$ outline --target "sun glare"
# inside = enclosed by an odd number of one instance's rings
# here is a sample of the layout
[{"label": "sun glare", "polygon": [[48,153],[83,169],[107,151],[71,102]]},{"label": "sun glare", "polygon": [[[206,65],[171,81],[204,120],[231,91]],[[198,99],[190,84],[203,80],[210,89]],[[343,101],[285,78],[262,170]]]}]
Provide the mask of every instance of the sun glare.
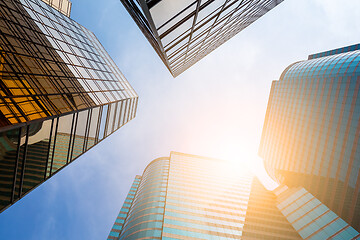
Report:
[{"label": "sun glare", "polygon": [[245,171],[251,171],[255,176],[259,178],[259,179],[268,190],[273,190],[280,185],[272,179],[268,174],[265,169],[263,161],[257,154],[256,148],[250,148],[242,147],[238,145],[236,146],[231,144],[224,148],[222,153],[220,153],[222,159],[227,161],[231,164],[233,169],[240,172]]}]

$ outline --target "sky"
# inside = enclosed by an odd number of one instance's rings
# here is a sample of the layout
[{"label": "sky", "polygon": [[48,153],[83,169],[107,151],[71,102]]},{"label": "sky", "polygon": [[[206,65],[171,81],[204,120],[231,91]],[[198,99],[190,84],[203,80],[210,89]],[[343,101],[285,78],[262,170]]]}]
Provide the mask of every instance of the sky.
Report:
[{"label": "sky", "polygon": [[248,165],[257,171],[260,176],[265,176],[261,161],[257,154],[272,80],[278,80],[283,70],[293,62],[304,60],[310,54],[350,45],[360,43],[360,0],[286,0],[247,28],[221,46],[178,77],[174,79],[121,4],[119,0],[72,0],[72,18],[95,33],[100,41],[139,95],[139,102],[136,118],[40,186],[4,212],[0,214],[0,239],[12,240],[33,239],[39,240],[44,239],[106,239],[114,221],[136,174],[140,174],[149,162],[155,158],[169,156],[170,150],[233,161],[238,167]]}]

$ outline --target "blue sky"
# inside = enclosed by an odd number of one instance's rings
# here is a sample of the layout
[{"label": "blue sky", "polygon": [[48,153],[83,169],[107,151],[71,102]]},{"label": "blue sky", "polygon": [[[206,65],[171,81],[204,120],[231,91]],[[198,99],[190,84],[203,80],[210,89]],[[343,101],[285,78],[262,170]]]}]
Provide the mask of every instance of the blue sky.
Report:
[{"label": "blue sky", "polygon": [[285,68],[293,62],[306,59],[308,54],[314,53],[353,44],[360,43],[360,1],[356,0],[341,1],[335,0],[287,0],[216,50],[174,80],[155,52],[148,43],[118,0],[73,0],[72,18],[95,33],[131,84],[140,96],[137,117],[121,129],[11,207],[0,215],[0,239],[53,239],[106,239],[133,179],[136,174],[141,174],[145,166],[156,157],[169,156],[170,150],[224,159],[231,158],[235,161],[243,163],[254,161],[260,161],[256,157],[272,79],[277,80]]}]

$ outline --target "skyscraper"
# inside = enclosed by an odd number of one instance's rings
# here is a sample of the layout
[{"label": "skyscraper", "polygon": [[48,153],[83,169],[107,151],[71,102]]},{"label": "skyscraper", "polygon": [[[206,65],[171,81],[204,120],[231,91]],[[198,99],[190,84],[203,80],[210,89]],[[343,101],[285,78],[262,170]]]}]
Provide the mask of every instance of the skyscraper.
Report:
[{"label": "skyscraper", "polygon": [[284,0],[261,0],[257,1],[223,0],[205,0],[207,1],[195,0],[174,1],[166,0],[120,0],[150,43],[174,77],[176,77],[236,34],[244,29],[273,8]]},{"label": "skyscraper", "polygon": [[257,178],[254,178],[251,185],[251,190],[247,207],[243,232],[241,239],[246,240],[281,240],[302,239],[299,235],[289,223],[287,219],[277,207],[278,202],[277,197],[273,192],[266,189]]},{"label": "skyscraper", "polygon": [[292,188],[297,187],[303,187],[358,231],[360,230],[360,143],[359,139],[360,133],[360,44],[311,55],[307,60],[294,63],[287,67],[281,75],[280,80],[272,83],[259,152],[264,161],[267,170],[273,179]]},{"label": "skyscraper", "polygon": [[41,0],[46,3],[55,9],[68,17],[70,17],[72,3],[68,0]]},{"label": "skyscraper", "polygon": [[219,160],[175,152],[171,152],[170,157],[160,158],[154,160],[146,167],[142,176],[137,176],[134,181],[111,231],[108,239],[228,239],[276,239],[282,240],[301,239],[297,233],[282,214],[276,207],[276,196],[264,188],[258,180],[245,169],[236,169],[227,162]]},{"label": "skyscraper", "polygon": [[286,186],[277,187],[274,192],[277,197],[277,207],[300,235],[304,239],[313,240],[328,239],[351,240],[360,239],[360,234],[352,227],[322,203],[310,193],[301,187],[293,188],[289,188]]},{"label": "skyscraper", "polygon": [[65,15],[70,13],[71,3],[66,0],[59,1],[21,0],[5,0],[0,2],[0,79],[0,211],[9,206],[96,144],[135,117],[137,102],[137,95],[100,43],[94,34]]}]

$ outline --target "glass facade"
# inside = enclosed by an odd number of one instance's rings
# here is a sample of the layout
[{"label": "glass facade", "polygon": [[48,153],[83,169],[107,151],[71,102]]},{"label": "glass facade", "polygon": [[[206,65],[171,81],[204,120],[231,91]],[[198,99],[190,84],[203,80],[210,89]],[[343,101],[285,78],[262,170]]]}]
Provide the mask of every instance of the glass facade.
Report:
[{"label": "glass facade", "polygon": [[165,201],[169,168],[169,158],[158,158],[148,165],[144,172],[136,194],[127,216],[120,235],[118,239],[161,239],[161,232],[163,225]]},{"label": "glass facade", "polygon": [[306,190],[300,187],[296,188],[289,188],[286,186],[282,186],[274,190],[274,192],[277,196],[278,208],[300,235],[304,239],[310,240],[329,239],[349,240],[356,239],[360,239],[360,234],[353,228]]},{"label": "glass facade", "polygon": [[52,7],[68,17],[70,17],[71,8],[72,4],[69,0],[41,0],[46,3]]},{"label": "glass facade", "polygon": [[358,231],[360,230],[360,140],[360,53],[359,44],[309,56],[309,60],[297,62],[289,66],[282,74],[279,81],[274,81],[272,85],[265,120],[259,152],[270,175],[280,183],[293,187],[303,187]]},{"label": "glass facade", "polygon": [[275,194],[264,187],[256,177],[252,183],[250,196],[247,209],[243,234],[241,239],[246,240],[289,240],[302,239],[298,233],[295,230],[292,225],[290,225],[287,219],[277,207],[277,199]]},{"label": "glass facade", "polygon": [[[93,33],[40,0],[5,0],[0,2],[0,79],[0,211],[2,211],[93,146],[135,117],[137,102],[137,95],[101,45]],[[54,4],[60,2],[53,0]]]},{"label": "glass facade", "polygon": [[191,236],[194,239],[240,239],[241,237],[246,215],[247,203],[249,199],[251,182],[253,178],[252,174],[246,173],[242,174],[231,169],[231,165],[223,161],[200,157],[191,155],[172,153],[171,156],[164,222],[162,239],[186,239]]},{"label": "glass facade", "polygon": [[130,207],[134,200],[135,195],[137,191],[141,180],[141,176],[137,175],[135,178],[133,183],[130,189],[122,207],[117,217],[109,235],[107,240],[114,240],[118,239],[119,236],[126,218],[128,215]]},{"label": "glass facade", "polygon": [[[300,239],[298,235],[276,207],[275,195],[268,191],[246,170],[235,169],[227,162],[219,160],[175,152],[171,152],[170,158],[160,158],[153,161],[147,166],[142,177],[133,199],[124,201],[130,209],[120,217],[125,217],[125,222],[121,221],[122,227],[120,232],[112,230],[108,239],[161,239],[165,240],[178,239],[269,239],[286,234],[291,237],[275,239]],[[263,212],[263,208],[257,208],[258,197],[263,195],[270,194],[265,197],[260,197],[260,201],[272,199],[271,206],[266,209],[272,211],[265,222],[268,227],[276,226],[272,232],[264,231],[256,219]],[[271,222],[270,217],[278,218],[275,222]]]},{"label": "glass facade", "polygon": [[284,0],[277,0],[244,1],[236,0],[185,0],[181,1],[171,0],[120,0],[123,4],[174,77],[180,74],[208,54],[232,37],[244,29]]}]

